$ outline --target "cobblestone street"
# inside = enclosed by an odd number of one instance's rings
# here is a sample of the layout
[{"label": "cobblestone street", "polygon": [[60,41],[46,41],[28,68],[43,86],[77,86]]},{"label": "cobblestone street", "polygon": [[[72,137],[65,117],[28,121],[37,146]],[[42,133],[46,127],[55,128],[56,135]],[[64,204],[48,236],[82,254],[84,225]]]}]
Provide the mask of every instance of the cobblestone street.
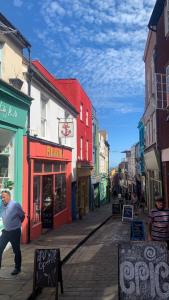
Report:
[{"label": "cobblestone street", "polygon": [[[102,227],[81,247],[77,251],[63,267],[63,274],[64,294],[59,296],[60,300],[110,300],[118,300],[118,242],[129,240],[129,224],[121,222],[121,219],[117,218],[113,218]],[[41,295],[39,295],[38,299],[55,299],[55,290],[45,289]]]}]

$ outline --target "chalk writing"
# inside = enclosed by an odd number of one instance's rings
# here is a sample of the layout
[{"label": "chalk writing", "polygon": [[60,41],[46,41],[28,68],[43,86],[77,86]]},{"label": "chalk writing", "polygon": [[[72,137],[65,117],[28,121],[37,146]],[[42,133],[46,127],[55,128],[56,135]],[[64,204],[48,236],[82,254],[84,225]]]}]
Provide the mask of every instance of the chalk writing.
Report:
[{"label": "chalk writing", "polygon": [[[155,299],[169,299],[169,267],[167,263],[167,249],[165,243],[160,243],[152,242],[150,246],[149,243],[143,242],[134,242],[129,244],[124,243],[119,246],[119,267],[120,299],[137,299],[141,300],[142,299],[146,300]],[[158,260],[161,258],[161,261]]]}]

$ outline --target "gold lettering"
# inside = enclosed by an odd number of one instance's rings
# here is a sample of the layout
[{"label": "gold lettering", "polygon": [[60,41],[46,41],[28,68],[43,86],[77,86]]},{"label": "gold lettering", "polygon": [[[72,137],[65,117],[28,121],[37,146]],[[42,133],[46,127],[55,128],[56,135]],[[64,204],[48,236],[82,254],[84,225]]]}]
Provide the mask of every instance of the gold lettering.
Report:
[{"label": "gold lettering", "polygon": [[56,149],[48,146],[47,149],[47,155],[48,157],[52,157],[61,158],[62,156],[62,150],[60,149]]}]

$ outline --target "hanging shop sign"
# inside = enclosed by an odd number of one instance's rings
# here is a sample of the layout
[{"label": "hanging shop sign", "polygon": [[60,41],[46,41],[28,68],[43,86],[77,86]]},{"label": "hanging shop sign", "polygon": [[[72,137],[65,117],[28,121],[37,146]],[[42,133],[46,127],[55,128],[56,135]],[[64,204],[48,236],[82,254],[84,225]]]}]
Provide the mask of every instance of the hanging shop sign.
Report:
[{"label": "hanging shop sign", "polygon": [[74,129],[73,122],[71,121],[67,122],[69,121],[64,121],[66,122],[59,122],[59,137],[62,138],[69,137],[73,137],[74,135]]}]

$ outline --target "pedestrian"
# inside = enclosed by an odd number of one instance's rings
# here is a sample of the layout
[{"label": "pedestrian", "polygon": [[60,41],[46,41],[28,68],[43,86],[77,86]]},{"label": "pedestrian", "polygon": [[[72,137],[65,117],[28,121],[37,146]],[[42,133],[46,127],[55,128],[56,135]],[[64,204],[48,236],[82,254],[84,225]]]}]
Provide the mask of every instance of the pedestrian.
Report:
[{"label": "pedestrian", "polygon": [[2,203],[1,211],[1,215],[4,227],[2,231],[2,235],[0,237],[0,269],[1,267],[2,255],[5,248],[9,241],[11,243],[14,254],[14,257],[15,267],[11,274],[12,275],[16,275],[21,272],[21,252],[20,248],[21,230],[21,224],[23,221],[25,217],[25,213],[23,212],[22,208],[19,203],[14,202],[16,201],[11,200],[11,195],[9,191],[4,189],[1,193]]},{"label": "pedestrian", "polygon": [[169,209],[165,207],[164,198],[159,195],[158,194],[155,198],[155,208],[152,209],[149,215],[148,232],[148,240],[151,241],[163,241],[167,242],[168,248],[169,250]]}]

